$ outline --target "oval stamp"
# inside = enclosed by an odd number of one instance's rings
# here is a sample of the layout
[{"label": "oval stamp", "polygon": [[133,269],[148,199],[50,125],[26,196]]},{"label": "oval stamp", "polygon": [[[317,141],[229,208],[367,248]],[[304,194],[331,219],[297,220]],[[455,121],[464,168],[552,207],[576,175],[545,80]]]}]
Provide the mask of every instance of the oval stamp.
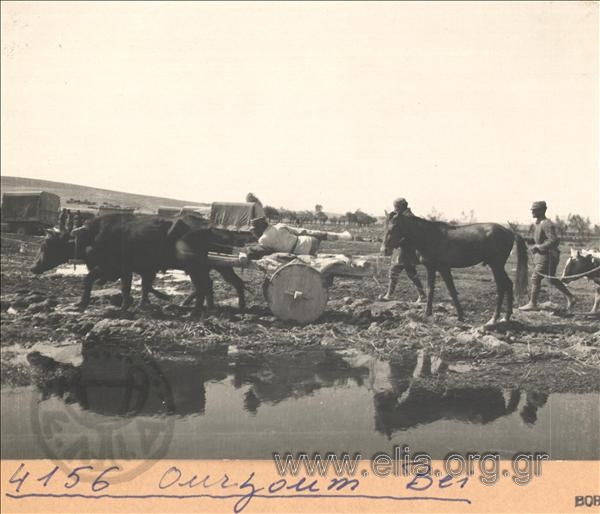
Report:
[{"label": "oval stamp", "polygon": [[[37,373],[36,384],[40,393],[31,410],[32,427],[45,454],[64,471],[70,471],[70,461],[93,461],[94,465],[116,466],[124,460],[135,463],[126,470],[111,472],[111,482],[125,482],[141,474],[166,455],[173,437],[175,405],[171,387],[156,362],[147,355],[113,347],[83,344],[83,363],[79,366],[59,363],[36,352],[28,356],[28,360]],[[93,481],[98,474],[81,472],[81,481]]]}]

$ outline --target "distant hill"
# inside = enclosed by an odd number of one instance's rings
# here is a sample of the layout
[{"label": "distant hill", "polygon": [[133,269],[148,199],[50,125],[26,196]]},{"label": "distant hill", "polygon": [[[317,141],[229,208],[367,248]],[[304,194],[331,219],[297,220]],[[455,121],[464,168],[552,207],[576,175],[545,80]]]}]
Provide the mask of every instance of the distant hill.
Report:
[{"label": "distant hill", "polygon": [[41,190],[56,194],[60,197],[62,206],[75,208],[89,204],[100,206],[104,203],[137,209],[137,212],[148,213],[155,213],[159,206],[167,206],[180,207],[193,205],[200,206],[208,206],[209,204],[136,194],[108,190],[72,184],[44,180],[7,176],[1,175],[0,180],[0,190],[5,191],[18,189],[33,190]]}]

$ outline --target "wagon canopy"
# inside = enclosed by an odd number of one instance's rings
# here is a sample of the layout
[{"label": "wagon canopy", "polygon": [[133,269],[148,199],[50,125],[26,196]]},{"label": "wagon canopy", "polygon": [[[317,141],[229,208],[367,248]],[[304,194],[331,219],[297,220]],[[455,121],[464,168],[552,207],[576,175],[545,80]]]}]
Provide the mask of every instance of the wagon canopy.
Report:
[{"label": "wagon canopy", "polygon": [[212,204],[210,217],[214,227],[230,231],[245,232],[250,232],[251,228],[251,220],[265,215],[264,211],[261,205],[257,203],[248,202],[238,203],[230,203],[216,202]]},{"label": "wagon canopy", "polygon": [[4,222],[34,222],[49,226],[53,226],[57,223],[60,204],[60,197],[54,194],[42,191],[9,191],[2,194],[2,217]]}]

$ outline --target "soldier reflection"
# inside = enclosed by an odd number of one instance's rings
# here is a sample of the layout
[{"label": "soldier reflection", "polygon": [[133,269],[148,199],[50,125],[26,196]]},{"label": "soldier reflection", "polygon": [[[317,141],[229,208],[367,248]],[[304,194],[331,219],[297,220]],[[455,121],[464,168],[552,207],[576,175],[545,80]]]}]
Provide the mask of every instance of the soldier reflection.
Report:
[{"label": "soldier reflection", "polygon": [[538,391],[528,391],[526,394],[526,402],[520,411],[520,415],[523,421],[529,426],[533,426],[537,421],[537,415],[538,409],[544,406],[548,399],[549,395],[546,393]]}]

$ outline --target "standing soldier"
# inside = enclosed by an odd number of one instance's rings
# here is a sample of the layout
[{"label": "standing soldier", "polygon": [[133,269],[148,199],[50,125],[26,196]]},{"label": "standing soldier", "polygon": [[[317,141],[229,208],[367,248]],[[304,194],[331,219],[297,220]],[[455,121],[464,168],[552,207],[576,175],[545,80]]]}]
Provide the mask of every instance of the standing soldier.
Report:
[{"label": "standing soldier", "polygon": [[81,216],[81,212],[78,210],[77,210],[74,216],[74,220],[73,224],[75,228],[79,228],[80,227],[83,225],[83,217]]},{"label": "standing soldier", "polygon": [[567,299],[567,310],[570,311],[576,299],[563,282],[556,278],[555,275],[560,256],[559,251],[559,240],[557,236],[555,227],[551,220],[545,217],[547,206],[545,201],[537,201],[532,204],[531,210],[532,215],[535,219],[534,234],[534,238],[527,241],[530,243],[534,243],[531,250],[534,255],[534,270],[531,278],[532,282],[532,289],[529,303],[519,308],[523,311],[531,311],[538,310],[538,300],[541,288],[542,275],[546,275],[550,277],[549,282],[561,292]]},{"label": "standing soldier", "polygon": [[73,229],[74,228],[73,223],[74,223],[73,214],[68,208],[67,211],[67,225],[66,227],[68,232],[71,232]]},{"label": "standing soldier", "polygon": [[68,215],[67,210],[66,208],[63,208],[59,216],[59,231],[64,232],[66,228],[67,219]]},{"label": "standing soldier", "polygon": [[[416,249],[408,242],[404,241],[392,258],[392,264],[389,274],[389,283],[387,292],[378,298],[382,300],[390,300],[395,290],[400,274],[404,269],[418,291],[418,297],[417,302],[424,302],[425,295],[423,287],[416,270],[416,266],[419,262],[416,253]],[[414,216],[405,198],[399,198],[394,201],[394,211],[391,215]]]}]

